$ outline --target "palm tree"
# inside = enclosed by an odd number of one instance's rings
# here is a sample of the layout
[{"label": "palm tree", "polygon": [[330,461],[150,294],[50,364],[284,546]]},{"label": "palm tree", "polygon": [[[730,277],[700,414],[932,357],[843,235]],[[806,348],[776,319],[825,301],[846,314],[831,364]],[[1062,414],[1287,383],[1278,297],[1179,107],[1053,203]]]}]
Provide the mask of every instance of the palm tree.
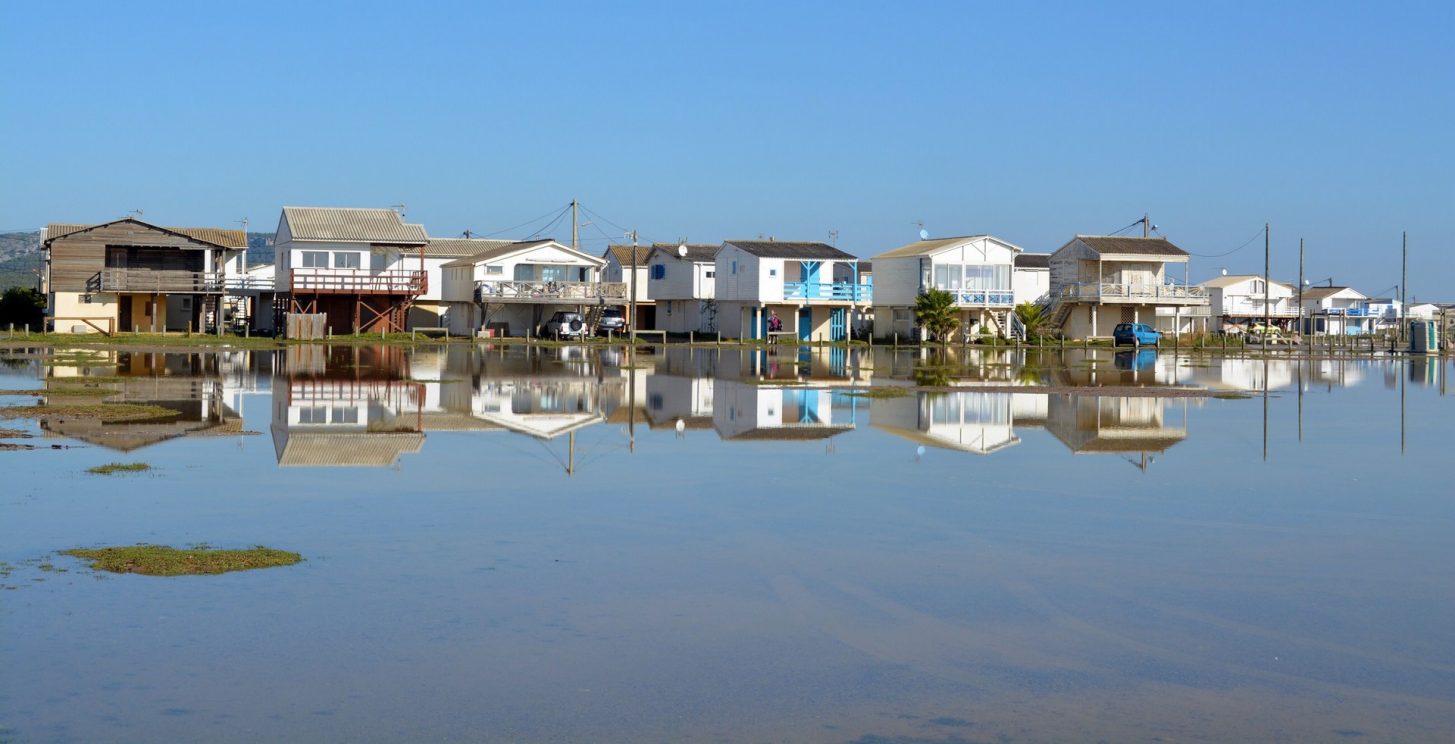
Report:
[{"label": "palm tree", "polygon": [[954,307],[955,299],[951,292],[931,288],[919,295],[916,300],[915,315],[917,324],[926,329],[931,336],[945,344],[949,343],[950,335],[960,326],[959,311]]},{"label": "palm tree", "polygon": [[1035,303],[1021,303],[1014,308],[1017,317],[1025,327],[1028,340],[1051,334],[1050,318],[1046,307]]}]

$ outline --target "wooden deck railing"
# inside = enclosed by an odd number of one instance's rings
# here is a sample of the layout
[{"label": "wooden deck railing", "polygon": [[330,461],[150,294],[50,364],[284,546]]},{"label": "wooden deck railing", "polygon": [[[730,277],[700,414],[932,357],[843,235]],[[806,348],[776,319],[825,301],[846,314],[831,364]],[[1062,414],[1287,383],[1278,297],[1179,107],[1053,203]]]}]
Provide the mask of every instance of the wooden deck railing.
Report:
[{"label": "wooden deck railing", "polygon": [[575,301],[593,303],[603,301],[609,304],[621,304],[628,301],[628,285],[622,282],[508,281],[497,281],[483,280],[476,283],[475,298],[477,302],[524,302]]},{"label": "wooden deck railing", "polygon": [[87,292],[207,293],[221,292],[224,284],[222,272],[198,272],[174,270],[156,270],[129,268],[105,268],[90,278],[87,283]]},{"label": "wooden deck railing", "polygon": [[428,289],[427,273],[420,271],[388,271],[379,273],[304,269],[293,269],[290,273],[290,292],[297,294],[370,294],[415,295],[424,294]]},{"label": "wooden deck railing", "polygon": [[1171,284],[1137,284],[1086,282],[1064,286],[1061,291],[1061,299],[1076,301],[1091,301],[1162,302],[1192,304],[1202,304],[1208,301],[1206,288]]}]

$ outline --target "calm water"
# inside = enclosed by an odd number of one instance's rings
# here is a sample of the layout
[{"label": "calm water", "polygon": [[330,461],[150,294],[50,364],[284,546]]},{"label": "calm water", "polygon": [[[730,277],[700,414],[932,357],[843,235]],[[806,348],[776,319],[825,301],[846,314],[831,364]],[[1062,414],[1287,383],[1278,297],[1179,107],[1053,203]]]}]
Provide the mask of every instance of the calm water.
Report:
[{"label": "calm water", "polygon": [[[35,451],[0,452],[0,559],[13,567],[0,592],[0,741],[729,741],[1439,741],[1455,730],[1455,497],[1450,481],[1455,398],[1443,395],[1450,364],[1376,359],[1304,362],[1178,358],[1169,353],[966,354],[677,351],[628,359],[617,351],[319,348],[203,355],[104,353],[68,367],[13,354],[0,369],[0,389],[47,386],[53,377],[107,375],[126,401],[157,403],[178,412],[171,420],[118,426],[85,421],[0,421],[34,433]],[[306,555],[299,566],[211,577],[97,576],[53,552],[69,547],[140,542],[282,547]],[[873,399],[850,394],[918,381],[959,391]],[[98,477],[84,470],[111,461],[151,463],[149,475]]]}]

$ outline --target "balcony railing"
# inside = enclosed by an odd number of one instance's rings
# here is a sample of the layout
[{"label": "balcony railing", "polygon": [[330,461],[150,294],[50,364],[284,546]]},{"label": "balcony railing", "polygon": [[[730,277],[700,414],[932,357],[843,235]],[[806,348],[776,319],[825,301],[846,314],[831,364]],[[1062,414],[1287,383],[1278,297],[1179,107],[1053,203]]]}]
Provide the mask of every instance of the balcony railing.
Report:
[{"label": "balcony railing", "polygon": [[1123,301],[1176,302],[1188,304],[1201,304],[1209,301],[1206,289],[1199,287],[1170,284],[1136,284],[1085,282],[1064,286],[1061,291],[1062,300],[1083,301]]},{"label": "balcony railing", "polygon": [[230,291],[273,291],[275,287],[275,281],[273,277],[239,277],[235,276],[226,278],[226,289]]},{"label": "balcony railing", "polygon": [[303,269],[293,269],[290,273],[290,292],[297,293],[339,294],[373,294],[418,295],[427,292],[427,273],[420,271],[388,271],[379,273]]},{"label": "balcony railing", "polygon": [[977,289],[955,288],[935,288],[950,293],[954,297],[956,305],[989,306],[1011,306],[1015,304],[1013,291],[1009,289]]},{"label": "balcony railing", "polygon": [[623,304],[629,299],[628,285],[623,282],[516,281],[497,281],[483,280],[476,283],[474,299],[478,302],[543,302],[570,301],[590,303],[604,302],[611,304]]},{"label": "balcony railing", "polygon": [[783,295],[785,300],[822,300],[860,302],[866,303],[872,301],[872,285],[843,282],[826,283],[808,282],[785,282],[783,286]]},{"label": "balcony railing", "polygon": [[200,272],[173,270],[156,270],[129,268],[105,268],[90,278],[87,283],[87,292],[137,292],[160,293],[216,293],[222,291],[224,282],[222,272]]}]

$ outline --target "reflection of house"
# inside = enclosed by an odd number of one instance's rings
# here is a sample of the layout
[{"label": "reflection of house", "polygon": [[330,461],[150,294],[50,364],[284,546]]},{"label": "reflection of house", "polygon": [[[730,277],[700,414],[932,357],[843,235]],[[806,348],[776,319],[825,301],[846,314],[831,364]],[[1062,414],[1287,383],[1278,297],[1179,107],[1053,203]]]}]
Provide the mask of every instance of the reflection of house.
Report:
[{"label": "reflection of house", "polygon": [[679,246],[657,244],[647,258],[646,279],[651,297],[657,306],[656,329],[676,333],[711,333],[717,330],[717,308],[715,302],[715,256],[720,246],[691,244]]},{"label": "reflection of house", "polygon": [[725,241],[715,257],[715,295],[718,308],[717,324],[725,337],[763,339],[770,331],[773,316],[778,317],[783,332],[804,340],[842,341],[847,339],[854,309],[872,304],[872,285],[860,284],[856,257],[823,243],[763,241]]},{"label": "reflection of house", "polygon": [[425,385],[410,380],[405,350],[395,347],[377,347],[301,345],[285,348],[272,388],[272,434],[278,463],[283,466],[393,466],[401,454],[418,452],[424,443],[423,420]]},{"label": "reflection of house", "polygon": [[[1050,260],[1051,297],[1054,302],[1051,323],[1072,337],[1109,337],[1118,323],[1145,323],[1166,331],[1184,332],[1191,329],[1189,317],[1205,312],[1208,303],[1206,290],[1185,283],[1189,254],[1164,238],[1146,238],[1078,235],[1052,254]],[[1180,263],[1183,284],[1176,283],[1175,273]]]},{"label": "reflection of house", "polygon": [[852,398],[847,411],[835,411],[833,391],[795,386],[752,385],[720,378],[715,382],[713,393],[713,419],[715,428],[722,439],[738,441],[759,440],[817,440],[829,438],[855,428],[853,407],[857,401]]},{"label": "reflection of house", "polygon": [[1273,326],[1287,330],[1293,328],[1298,314],[1294,286],[1276,281],[1265,283],[1264,277],[1249,275],[1217,276],[1198,285],[1207,291],[1210,304],[1210,315],[1213,320],[1212,330],[1234,333],[1241,332],[1256,324],[1261,325],[1266,317]]},{"label": "reflection of house", "polygon": [[225,286],[223,265],[247,248],[242,231],[211,228],[166,228],[129,218],[97,225],[50,224],[41,236],[45,267],[44,285],[48,294],[47,316],[56,332],[112,332],[139,329],[150,331],[213,330],[220,319]]},{"label": "reflection of house", "polygon": [[620,306],[627,301],[625,284],[601,281],[601,271],[605,264],[602,259],[570,248],[553,240],[519,242],[478,241],[483,248],[474,254],[445,263],[443,267],[445,300],[449,307],[449,325],[452,333],[468,335],[485,329],[502,336],[534,334],[553,313],[560,311],[584,313],[603,306]]},{"label": "reflection of house", "polygon": [[1013,394],[965,392],[941,393],[922,393],[911,396],[875,400],[872,404],[872,426],[920,444],[981,454],[988,454],[1019,443],[1020,439],[1013,431]]},{"label": "reflection of house", "polygon": [[[128,452],[179,437],[234,435],[242,433],[242,419],[227,402],[217,356],[209,354],[151,353],[121,352],[116,354],[114,367],[90,368],[109,373],[88,389],[112,391],[104,400],[108,402],[157,406],[169,412],[150,419],[118,421],[90,418],[43,418],[39,424],[46,435],[72,438],[109,449]],[[73,404],[91,405],[101,399],[94,395],[65,395],[85,384],[86,374],[56,366],[47,380],[46,404],[54,406]]]},{"label": "reflection of house", "polygon": [[1155,397],[1127,397],[1051,395],[1048,401],[1047,429],[1074,453],[1158,453],[1166,450],[1187,438],[1187,401]]},{"label": "reflection of house", "polygon": [[1293,385],[1295,362],[1285,359],[1260,359],[1211,357],[1199,362],[1198,366],[1187,371],[1190,381],[1212,390],[1224,390],[1244,392],[1254,392],[1285,388]]},{"label": "reflection of house", "polygon": [[328,328],[334,333],[401,331],[407,327],[409,314],[417,299],[428,291],[424,252],[429,240],[423,225],[405,223],[399,213],[391,209],[284,207],[275,236],[275,290],[287,299],[287,312],[326,314]]},{"label": "reflection of house", "polygon": [[471,396],[471,412],[473,416],[493,426],[539,439],[548,440],[605,421],[610,413],[603,400],[608,397],[614,402],[620,395],[604,394],[603,383],[591,378],[515,378],[509,379],[481,378]]},{"label": "reflection of house", "polygon": [[652,428],[675,426],[680,420],[684,428],[711,428],[714,405],[714,379],[710,377],[662,374],[646,375],[645,386],[645,414]]},{"label": "reflection of house", "polygon": [[932,289],[949,292],[959,313],[961,333],[976,334],[987,329],[1002,337],[1012,336],[1011,311],[1015,303],[1012,281],[1016,256],[1023,251],[1020,247],[989,235],[972,236],[918,241],[875,256],[876,284],[874,292],[875,336],[886,339],[896,334],[907,340],[917,329],[914,312],[917,297]]}]

